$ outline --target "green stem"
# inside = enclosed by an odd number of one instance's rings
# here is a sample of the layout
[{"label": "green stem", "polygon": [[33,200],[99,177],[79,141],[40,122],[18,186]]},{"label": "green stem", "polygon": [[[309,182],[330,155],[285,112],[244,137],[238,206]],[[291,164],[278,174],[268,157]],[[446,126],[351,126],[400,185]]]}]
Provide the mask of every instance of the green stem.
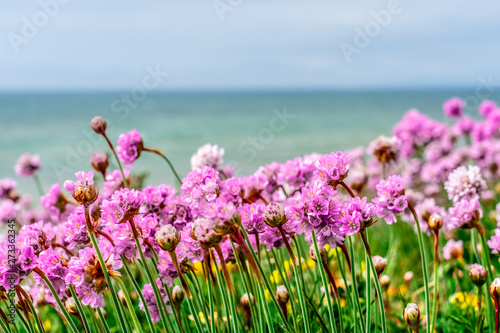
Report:
[{"label": "green stem", "polygon": [[67,311],[65,307],[60,299],[51,282],[41,270],[37,267],[34,270],[35,274],[36,273],[42,278],[49,288],[61,311],[66,320],[67,321],[70,328],[73,333],[77,333],[79,332],[69,313]]},{"label": "green stem", "polygon": [[[493,273],[491,267],[492,265],[488,249],[489,249],[487,245],[484,232],[479,232],[480,235],[483,264],[483,266],[486,266],[488,272],[487,281],[487,287],[491,284],[493,280]],[[494,310],[491,299],[489,297],[485,297],[485,301],[487,305],[488,315],[488,325],[491,329],[494,325],[495,319],[493,315]]]},{"label": "green stem", "polygon": [[[106,262],[103,257],[99,248],[94,234],[92,230],[89,230],[88,233],[90,236],[92,244],[96,252],[108,287],[112,298],[115,312],[117,315],[119,324],[122,332],[128,332],[124,316],[118,298],[117,294],[112,284],[106,264]],[[89,214],[88,208],[85,208],[85,212],[86,218],[90,219]]]},{"label": "green stem", "polygon": [[105,319],[103,314],[101,308],[97,308],[96,311],[97,312],[103,328],[106,333],[110,333],[110,330],[108,325],[106,319]]},{"label": "green stem", "polygon": [[[15,317],[20,319],[23,326],[25,330],[29,333],[34,333],[32,328],[30,328],[29,321],[26,321],[21,313],[17,307],[16,308],[17,317]],[[75,332],[79,332],[77,331],[72,331]]]},{"label": "green stem", "polygon": [[107,142],[117,162],[122,178],[123,182],[125,187],[129,187],[129,185],[124,173],[121,163],[115,150],[113,145],[105,133],[102,133],[103,136]]},{"label": "green stem", "polygon": [[33,177],[34,180],[36,185],[39,196],[42,196],[46,193],[43,190],[43,189],[40,178],[39,178],[38,174],[35,173]]},{"label": "green stem", "polygon": [[[426,314],[429,318],[430,310],[430,304],[428,280],[427,262],[426,258],[426,254],[423,243],[423,239],[419,219],[414,207],[410,201],[406,201],[408,202],[408,206],[416,222],[418,238],[419,248],[421,256],[421,260],[423,275],[424,284],[425,292],[425,300]],[[430,320],[427,320],[427,333],[431,333]]]},{"label": "green stem", "polygon": [[136,329],[138,333],[144,333],[144,332],[139,322],[135,311],[134,306],[131,300],[128,292],[122,280],[118,277],[115,278],[115,279],[120,287],[125,297],[126,302],[133,322]]},{"label": "green stem", "polygon": [[75,301],[78,311],[82,320],[85,332],[91,332],[90,326],[88,322],[87,317],[85,313],[82,305],[81,302],[76,293],[73,285],[71,284],[70,283],[69,288],[72,296]]},{"label": "green stem", "polygon": [[[149,282],[151,284],[155,297],[160,314],[160,317],[165,330],[169,329],[173,331],[172,323],[168,319],[167,321],[168,316],[164,302],[161,294],[156,283],[156,281],[153,276],[146,260],[139,242],[134,232],[134,237],[138,251],[140,255],[141,260]],[[133,230],[136,230],[134,226]]]},{"label": "green stem", "polygon": [[141,300],[144,307],[144,311],[146,315],[147,322],[151,332],[156,332],[156,330],[152,321],[149,309],[146,305],[146,303],[141,289],[138,283],[135,278],[133,278],[130,268],[125,258],[122,254],[121,257],[125,271],[129,280],[130,280],[133,285],[134,289],[139,296]]},{"label": "green stem", "polygon": [[438,270],[439,264],[438,257],[439,235],[439,230],[433,232],[435,237],[434,242],[434,288],[433,307],[431,321],[431,325],[430,332],[434,332],[435,323],[436,319],[437,311],[437,306],[438,286],[439,288],[438,281]]},{"label": "green stem", "polygon": [[351,273],[352,285],[354,293],[355,304],[360,318],[359,325],[360,323],[361,332],[365,333],[365,328],[363,314],[361,306],[359,301],[359,297],[357,281],[356,277],[355,268],[356,266],[354,260],[355,259],[354,254],[354,249],[352,244],[351,237],[347,238],[349,245],[349,254],[352,261],[351,264]]},{"label": "green stem", "polygon": [[[292,264],[291,266],[294,267],[294,275],[296,279],[297,286],[299,299],[299,302],[303,302],[301,304],[302,310],[302,314],[304,318],[305,331],[310,332],[311,325],[311,321],[310,321],[308,308],[305,299],[307,297],[305,294],[304,279],[302,269],[302,257],[299,245],[295,237],[292,238],[292,239],[297,249],[298,259],[298,265],[296,266]],[[290,259],[293,261],[293,258]],[[327,292],[327,290],[324,291]]]},{"label": "green stem", "polygon": [[182,186],[182,181],[171,162],[167,157],[161,150],[144,147],[143,150],[146,151],[150,152],[155,153],[160,156],[166,161],[173,173],[177,180],[180,186],[181,184]]},{"label": "green stem", "polygon": [[[255,254],[254,251],[249,251],[253,257],[255,264],[256,264],[260,274],[260,277],[263,279],[267,289],[268,289],[271,295],[273,294],[269,280],[266,275]],[[276,310],[280,315],[285,325],[287,331],[292,332],[292,330],[283,313],[282,314],[281,308],[278,303],[276,299],[273,297],[271,297],[273,303],[276,309]],[[242,233],[246,241],[247,246],[251,248],[251,243],[248,237],[248,235],[245,229],[241,228]],[[259,289],[260,287],[259,282],[258,285]],[[250,263],[250,258],[249,261]]]},{"label": "green stem", "polygon": [[372,258],[371,251],[370,247],[365,235],[364,231],[361,231],[360,234],[362,238],[367,254],[368,262],[374,278],[374,281],[378,297],[379,308],[381,312],[381,316],[382,332],[387,332],[386,314],[385,311],[383,296],[379,282],[377,273],[374,266]]},{"label": "green stem", "polygon": [[[329,291],[329,284],[327,279],[325,270],[321,262],[321,256],[318,247],[314,231],[314,229],[311,233],[311,237],[313,241],[315,253],[318,263],[320,267],[319,268],[321,278],[325,292],[325,296],[327,300],[328,309],[329,317],[332,328],[332,332],[336,333],[337,331],[336,327],[334,310]],[[340,296],[336,295],[337,299]],[[339,311],[340,314],[340,308]]]},{"label": "green stem", "polygon": [[[371,272],[369,268],[365,266],[366,272],[366,293],[365,297],[366,303],[366,326],[365,331],[368,333],[372,332],[371,331]],[[365,247],[365,262],[367,265],[369,258],[370,255],[367,249]],[[366,239],[368,243],[368,232],[366,232]],[[384,170],[384,163],[382,163],[382,170]]]}]

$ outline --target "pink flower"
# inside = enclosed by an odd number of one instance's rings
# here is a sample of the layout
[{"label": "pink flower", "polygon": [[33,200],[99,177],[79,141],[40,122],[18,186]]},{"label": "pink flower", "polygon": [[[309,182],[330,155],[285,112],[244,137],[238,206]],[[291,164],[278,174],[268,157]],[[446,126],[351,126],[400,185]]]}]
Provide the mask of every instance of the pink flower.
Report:
[{"label": "pink flower", "polygon": [[448,194],[448,198],[452,200],[455,203],[465,199],[470,200],[479,198],[481,194],[486,188],[486,183],[481,174],[480,168],[474,165],[472,166],[461,166],[457,168],[449,175],[448,179],[445,183],[444,186]]},{"label": "pink flower", "polygon": [[460,258],[463,254],[463,242],[462,240],[456,241],[452,239],[451,238],[443,248],[443,258],[448,261]]},{"label": "pink flower", "polygon": [[405,208],[407,208],[408,204],[406,199],[405,190],[402,177],[398,175],[394,175],[385,180],[381,180],[379,184],[376,186],[377,194],[378,196],[372,201],[381,208],[377,217],[384,218],[387,223],[391,224],[397,221],[396,216],[402,214]]},{"label": "pink flower", "polygon": [[451,118],[458,118],[462,116],[464,105],[465,104],[463,100],[457,97],[455,97],[450,99],[444,103],[443,108],[445,115]]},{"label": "pink flower", "polygon": [[203,165],[219,170],[223,162],[224,149],[220,148],[216,145],[212,145],[208,143],[198,149],[198,150],[191,158],[191,166],[192,170],[200,170]]},{"label": "pink flower", "polygon": [[66,191],[68,191],[79,204],[83,205],[88,206],[97,200],[98,194],[94,187],[94,183],[93,178],[94,174],[93,171],[83,172],[85,171],[80,171],[75,173],[77,180],[76,182],[71,180],[65,181],[63,185]]},{"label": "pink flower", "polygon": [[139,158],[143,148],[143,142],[141,136],[137,130],[133,129],[132,131],[126,133],[120,134],[118,141],[118,145],[116,149],[117,153],[119,157],[126,166],[132,166],[135,160]]},{"label": "pink flower", "polygon": [[327,183],[335,188],[341,182],[346,178],[349,168],[350,155],[339,151],[337,152],[322,156],[319,160],[317,160],[315,165],[317,170],[315,172],[315,177],[324,182]]},{"label": "pink flower", "polygon": [[38,169],[40,169],[41,165],[40,156],[36,155],[22,154],[18,159],[14,169],[17,175],[24,177],[29,177],[33,176]]},{"label": "pink flower", "polygon": [[496,228],[494,231],[494,234],[487,243],[488,247],[492,250],[492,253],[496,254],[500,253],[500,228]]}]

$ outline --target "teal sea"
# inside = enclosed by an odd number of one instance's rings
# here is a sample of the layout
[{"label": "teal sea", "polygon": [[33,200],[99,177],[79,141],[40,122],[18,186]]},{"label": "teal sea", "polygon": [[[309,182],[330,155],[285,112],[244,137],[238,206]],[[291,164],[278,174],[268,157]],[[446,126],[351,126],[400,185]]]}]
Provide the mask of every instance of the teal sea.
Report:
[{"label": "teal sea", "polygon": [[[45,191],[55,182],[73,178],[73,171],[90,169],[89,161],[91,154],[98,151],[110,152],[104,140],[90,129],[89,122],[93,116],[102,115],[109,123],[108,135],[115,143],[120,133],[136,128],[142,135],[146,146],[163,150],[183,176],[190,170],[190,156],[204,143],[217,144],[225,149],[224,161],[236,165],[237,175],[249,175],[261,165],[276,161],[282,162],[292,158],[313,152],[323,153],[365,145],[380,134],[390,135],[393,125],[410,109],[415,108],[437,120],[444,120],[442,105],[449,97],[458,96],[469,101],[468,114],[477,118],[477,99],[474,89],[446,90],[319,91],[229,92],[154,92],[135,100],[124,101],[129,92],[0,93],[0,177],[12,177],[17,180],[21,191],[35,193],[35,187],[31,179],[23,179],[16,176],[12,167],[21,153],[40,154],[43,164],[40,175]],[[147,184],[173,183],[173,177],[167,166],[159,157],[146,153],[134,166],[134,172],[148,171]],[[494,91],[487,97],[500,102],[500,94]]]}]

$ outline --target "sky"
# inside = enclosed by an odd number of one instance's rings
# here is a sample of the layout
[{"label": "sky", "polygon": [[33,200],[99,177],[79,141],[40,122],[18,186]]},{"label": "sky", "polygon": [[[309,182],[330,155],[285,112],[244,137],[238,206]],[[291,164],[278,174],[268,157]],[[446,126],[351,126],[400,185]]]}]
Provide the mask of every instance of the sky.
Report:
[{"label": "sky", "polygon": [[0,1],[0,91],[46,90],[98,90],[125,89],[154,83],[151,79],[157,78],[155,87],[166,90],[243,89],[340,89],[461,86],[474,87],[486,80],[493,86],[500,87],[500,2],[492,0],[478,2],[455,0],[434,1],[400,0],[379,1],[343,0],[318,1],[224,0],[207,1],[151,0],[147,1],[113,0],[102,1],[50,0],[30,1]]}]

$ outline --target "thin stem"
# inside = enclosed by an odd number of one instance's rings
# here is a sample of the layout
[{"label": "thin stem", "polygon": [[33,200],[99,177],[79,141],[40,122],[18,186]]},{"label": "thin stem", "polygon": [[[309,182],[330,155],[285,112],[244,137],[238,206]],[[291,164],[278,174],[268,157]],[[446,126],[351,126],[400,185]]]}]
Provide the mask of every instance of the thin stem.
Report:
[{"label": "thin stem", "polygon": [[188,297],[188,298],[192,299],[192,297],[193,297],[191,292],[187,285],[187,284],[184,278],[178,262],[178,260],[175,251],[169,251],[171,258],[178,275],[181,282],[181,284]]},{"label": "thin stem", "polygon": [[[365,327],[364,323],[365,323],[363,316],[362,309],[359,300],[359,296],[356,275],[355,270],[355,264],[356,263],[352,262],[351,269],[351,273],[352,285],[354,293],[354,295],[353,295],[356,307],[359,314],[360,320],[359,322],[361,330],[364,333],[365,331]],[[347,239],[349,244],[350,256],[350,258],[354,261],[354,250],[351,239],[349,236]]]},{"label": "thin stem", "polygon": [[[124,333],[128,331],[126,323],[122,309],[119,302],[117,294],[112,284],[106,264],[106,262],[103,257],[97,243],[93,230],[89,228],[88,233],[91,239],[92,244],[96,252],[108,287],[112,297],[115,312],[118,318],[119,323],[121,328]],[[89,212],[88,207],[84,207],[84,211],[86,220],[86,224],[88,227],[91,225]]]},{"label": "thin stem", "polygon": [[40,196],[42,196],[46,193],[43,190],[43,188],[39,177],[38,174],[35,173],[33,177],[34,180],[37,188],[37,190]]},{"label": "thin stem", "polygon": [[110,330],[106,320],[104,317],[103,312],[102,314],[101,308],[97,308],[96,311],[98,314],[99,318],[101,322],[102,327],[103,327],[105,332],[108,333],[110,333]]},{"label": "thin stem", "polygon": [[[115,277],[115,279],[120,287],[125,297],[126,302],[135,327],[138,332],[142,333],[144,332],[140,324],[135,311],[134,306],[131,300],[128,292],[123,282],[119,277]],[[144,306],[146,307],[145,303]]]},{"label": "thin stem", "polygon": [[124,173],[121,163],[115,150],[113,145],[107,136],[106,133],[102,133],[103,136],[107,142],[117,162],[119,169],[121,173],[122,179],[125,187],[129,187],[129,185]]},{"label": "thin stem", "polygon": [[153,276],[150,269],[143,252],[138,238],[139,238],[137,230],[133,221],[133,219],[130,219],[129,222],[133,233],[134,239],[136,243],[136,247],[138,251],[145,270],[147,275],[148,281],[152,287],[160,314],[160,317],[165,330],[167,330],[167,327],[173,330],[170,320],[167,321],[167,312],[166,307],[161,294],[158,288],[156,281]]},{"label": "thin stem", "polygon": [[[406,201],[408,202],[408,206],[415,220],[417,228],[419,247],[420,252],[421,256],[421,262],[422,266],[423,276],[425,291],[425,299],[426,313],[428,317],[430,313],[429,285],[428,277],[426,254],[423,243],[423,239],[419,220],[417,214],[413,205],[410,201]],[[430,324],[430,320],[427,320],[427,332],[431,332]]]},{"label": "thin stem", "polygon": [[381,312],[381,316],[382,332],[387,332],[386,312],[384,304],[383,296],[376,271],[373,262],[369,245],[363,230],[360,234],[363,240],[365,247],[366,251],[369,255],[367,256],[369,265],[372,272],[374,282],[376,290],[376,294],[375,296],[378,300],[380,312]]},{"label": "thin stem", "polygon": [[[272,295],[273,292],[270,283],[262,267],[257,259],[255,254],[253,251],[249,251],[254,261],[254,262],[257,267],[260,279],[263,280],[267,288]],[[286,320],[277,301],[274,297],[271,297],[272,300],[274,305],[284,321],[286,329],[290,332],[292,332],[292,330],[289,324]],[[245,239],[247,247],[252,245],[249,239],[245,229],[241,227],[241,231]],[[261,287],[261,282],[260,280],[257,286],[260,291]],[[247,258],[250,262],[251,262],[249,258]]]},{"label": "thin stem", "polygon": [[499,300],[495,300],[495,333],[499,333]]},{"label": "thin stem", "polygon": [[[366,327],[365,329],[367,333],[371,333],[371,278],[371,271],[367,266],[366,269],[366,294],[365,298],[366,302]],[[368,251],[365,247],[365,263],[368,263],[369,258],[368,258],[370,255]],[[366,233],[366,241],[368,244],[368,236]],[[382,164],[382,170],[384,170],[384,164]],[[377,277],[374,278],[378,279]]]},{"label": "thin stem", "polygon": [[180,186],[181,184],[182,186],[182,181],[174,167],[170,160],[167,157],[161,150],[144,147],[143,150],[144,151],[155,153],[160,156],[166,161],[173,173],[177,180]]},{"label": "thin stem", "polygon": [[149,309],[146,305],[145,299],[141,289],[138,283],[134,277],[133,278],[132,274],[125,257],[122,254],[121,257],[125,271],[129,280],[132,282],[134,289],[139,296],[141,300],[144,307],[144,313],[145,311],[147,321],[151,332],[156,332],[156,330],[152,321]]},{"label": "thin stem", "polygon": [[[478,231],[480,235],[483,266],[486,266],[488,272],[487,279],[488,286],[492,283],[493,277],[493,273],[491,267],[492,265],[486,241],[484,232],[479,232],[479,229]],[[490,325],[490,328],[493,324],[493,320],[492,316],[493,312],[491,301],[489,298],[486,298],[485,301],[487,303],[488,317],[488,321]]]},{"label": "thin stem", "polygon": [[342,181],[341,183],[340,181],[340,185],[344,187],[344,188],[349,194],[353,199],[355,196],[355,194],[354,193],[346,183]]},{"label": "thin stem", "polygon": [[72,295],[77,307],[81,320],[82,325],[84,328],[85,332],[90,332],[90,326],[89,324],[82,305],[81,302],[76,293],[73,285],[71,284],[70,283],[69,287],[71,294]]},{"label": "thin stem", "polygon": [[[329,294],[329,286],[325,272],[324,265],[320,265],[323,266],[319,269],[322,282],[325,290],[325,294],[327,301],[329,317],[332,328],[331,332],[337,332],[336,327],[334,311],[333,306],[330,295]],[[313,241],[315,253],[316,257],[320,263],[322,263],[323,262],[319,251],[314,231],[314,229],[311,233],[311,237]]]},{"label": "thin stem", "polygon": [[282,226],[281,225],[277,227],[280,233],[286,248],[294,265],[298,267],[299,263],[296,258],[287,239],[287,237],[285,232]]},{"label": "thin stem", "polygon": [[219,245],[217,243],[213,246],[219,258],[219,260],[221,264],[223,275],[226,282],[227,287],[230,292],[231,296],[235,294],[235,291],[234,286],[231,280],[223,254],[221,249]]},{"label": "thin stem", "polygon": [[70,328],[73,333],[78,333],[79,331],[77,328],[70,315],[67,311],[65,307],[60,299],[51,282],[46,276],[44,272],[42,271],[37,267],[33,270],[33,271],[39,275],[42,278],[49,288],[61,311],[66,320],[67,321]]},{"label": "thin stem", "polygon": [[434,328],[436,319],[437,311],[437,307],[438,285],[438,269],[439,263],[438,258],[439,236],[439,230],[435,230],[437,231],[434,231],[434,287],[433,308],[431,320],[431,328],[430,332],[434,332]]}]

